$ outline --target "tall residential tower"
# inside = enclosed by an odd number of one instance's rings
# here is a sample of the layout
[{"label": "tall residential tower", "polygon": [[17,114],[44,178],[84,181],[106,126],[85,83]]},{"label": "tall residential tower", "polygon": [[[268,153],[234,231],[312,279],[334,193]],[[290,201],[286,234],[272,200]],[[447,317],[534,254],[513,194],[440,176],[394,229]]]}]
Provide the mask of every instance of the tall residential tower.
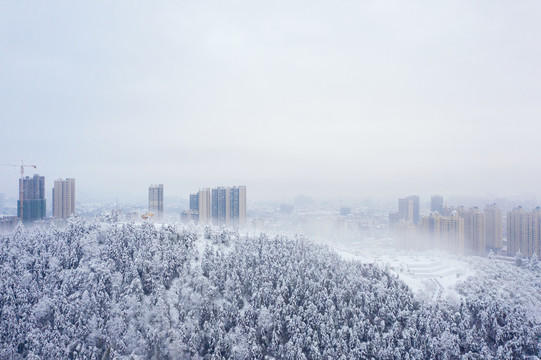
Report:
[{"label": "tall residential tower", "polygon": [[496,254],[500,253],[502,249],[503,237],[503,213],[501,209],[496,206],[496,204],[491,204],[486,207],[484,211],[485,215],[485,227],[486,247],[487,252],[491,250]]},{"label": "tall residential tower", "polygon": [[160,219],[163,217],[163,184],[159,184],[157,185],[151,185],[149,188],[149,211],[157,215],[157,218]]},{"label": "tall residential tower", "polygon": [[537,208],[531,212],[526,212],[520,206],[507,214],[507,255],[514,256],[519,250],[523,256],[530,257],[535,253],[539,257],[541,257],[541,209]]},{"label": "tall residential tower", "polygon": [[413,195],[408,197],[399,199],[399,204],[398,217],[400,221],[404,221],[412,223],[416,225],[418,224],[420,219],[419,196]]},{"label": "tall residential tower", "polygon": [[53,217],[58,218],[67,219],[71,215],[75,213],[75,179],[71,178],[67,178],[66,180],[59,179],[54,181],[54,186],[52,192],[52,205]]},{"label": "tall residential tower", "polygon": [[456,210],[460,216],[464,219],[464,246],[465,254],[470,255],[484,255],[485,251],[486,236],[485,231],[485,216],[484,212],[475,207],[476,208],[465,209],[463,206]]}]

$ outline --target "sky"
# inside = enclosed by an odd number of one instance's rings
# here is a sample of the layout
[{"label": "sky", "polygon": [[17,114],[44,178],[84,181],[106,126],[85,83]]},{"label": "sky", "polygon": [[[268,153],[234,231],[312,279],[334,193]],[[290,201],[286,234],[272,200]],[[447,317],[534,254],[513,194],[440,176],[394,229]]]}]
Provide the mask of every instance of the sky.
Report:
[{"label": "sky", "polygon": [[[508,196],[523,194],[539,195],[541,172],[539,135],[541,130],[541,4],[538,0],[512,1],[302,1],[91,1],[0,1],[0,164],[37,164],[26,173],[45,175],[48,193],[57,178],[76,177],[78,198],[146,202],[149,184],[163,183],[165,196],[184,198],[204,186],[247,185],[248,200],[291,200],[299,193],[322,199],[441,194]],[[17,197],[19,168],[0,166],[0,193]]]}]

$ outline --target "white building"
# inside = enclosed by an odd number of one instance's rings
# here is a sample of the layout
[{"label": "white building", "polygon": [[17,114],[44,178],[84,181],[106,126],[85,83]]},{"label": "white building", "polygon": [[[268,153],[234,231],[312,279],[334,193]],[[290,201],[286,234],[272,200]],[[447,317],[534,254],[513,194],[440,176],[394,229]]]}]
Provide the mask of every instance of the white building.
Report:
[{"label": "white building", "polygon": [[60,179],[54,180],[54,186],[52,192],[52,205],[53,217],[57,218],[66,219],[71,215],[75,213],[75,178],[68,178],[64,180]]}]

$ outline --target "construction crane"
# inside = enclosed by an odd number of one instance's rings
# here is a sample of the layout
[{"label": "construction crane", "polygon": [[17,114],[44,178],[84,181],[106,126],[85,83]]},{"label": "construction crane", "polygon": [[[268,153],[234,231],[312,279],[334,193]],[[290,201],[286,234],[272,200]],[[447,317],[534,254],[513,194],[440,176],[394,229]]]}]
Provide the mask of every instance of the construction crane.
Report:
[{"label": "construction crane", "polygon": [[21,178],[19,186],[19,203],[20,209],[19,214],[21,222],[23,219],[23,190],[24,168],[26,167],[37,168],[37,166],[35,165],[27,165],[23,163],[25,162],[21,160],[21,164],[0,164],[0,166],[9,166],[20,167]]},{"label": "construction crane", "polygon": [[143,214],[142,213],[141,218],[144,218],[142,219],[146,220],[153,217],[155,215],[151,212],[147,212]]}]

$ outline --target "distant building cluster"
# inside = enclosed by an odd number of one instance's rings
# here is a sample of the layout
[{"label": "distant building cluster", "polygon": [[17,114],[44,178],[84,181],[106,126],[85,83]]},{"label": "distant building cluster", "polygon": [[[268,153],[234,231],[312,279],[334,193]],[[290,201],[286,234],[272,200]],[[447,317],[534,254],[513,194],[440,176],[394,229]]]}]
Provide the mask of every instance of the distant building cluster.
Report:
[{"label": "distant building cluster", "polygon": [[[231,187],[203,188],[198,193],[190,195],[190,209],[182,212],[181,217],[185,220],[205,224],[211,223],[215,225],[236,226],[246,226],[246,186],[233,186]],[[19,199],[17,203],[17,216],[0,215],[0,230],[9,230],[14,228],[18,221],[30,222],[46,218],[47,207],[45,193],[45,177],[36,174],[32,177],[27,176],[19,178]],[[58,219],[67,219],[76,212],[76,190],[74,178],[56,179],[52,190],[52,217]],[[162,220],[164,213],[164,184],[155,184],[148,187],[148,212],[141,215],[136,212],[130,214],[132,220],[140,218]],[[1,200],[2,209],[4,199],[2,194]]]},{"label": "distant building cluster", "polygon": [[449,208],[444,205],[443,197],[434,194],[431,198],[431,212],[416,222],[419,217],[419,206],[414,204],[419,202],[419,197],[415,196],[399,199],[399,211],[389,215],[389,222],[395,233],[395,237],[403,248],[423,249],[439,249],[460,255],[484,255],[492,251],[497,254],[503,253],[503,212],[494,204],[487,205],[483,211],[475,207],[467,209],[463,207]]},{"label": "distant building cluster", "polygon": [[231,186],[233,187],[202,188],[196,193],[190,195],[190,210],[182,212],[182,218],[187,221],[193,220],[201,224],[211,223],[215,225],[236,226],[246,226],[246,186]]},{"label": "distant building cluster", "polygon": [[[18,218],[24,222],[30,222],[45,219],[47,208],[45,194],[45,177],[36,174],[32,177],[27,176],[19,179],[19,199],[17,202],[17,216],[3,216],[1,221],[2,225],[0,227],[5,229],[14,226]],[[75,213],[75,179],[69,178],[64,180],[60,179],[54,181],[54,186],[52,190],[52,214],[54,218],[65,219]]]}]

